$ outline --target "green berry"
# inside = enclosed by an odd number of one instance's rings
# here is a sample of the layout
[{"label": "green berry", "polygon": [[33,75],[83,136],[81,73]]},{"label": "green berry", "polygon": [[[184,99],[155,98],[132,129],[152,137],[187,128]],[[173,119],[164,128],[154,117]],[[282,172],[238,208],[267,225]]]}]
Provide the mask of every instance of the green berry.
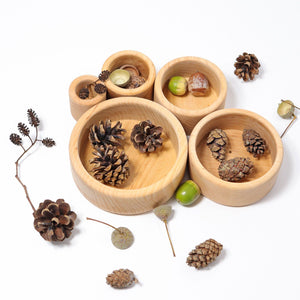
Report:
[{"label": "green berry", "polygon": [[184,77],[180,76],[175,76],[171,78],[169,82],[168,87],[171,93],[177,96],[181,96],[185,94],[187,90],[187,81]]},{"label": "green berry", "polygon": [[193,181],[192,180],[188,180],[182,184],[177,190],[175,196],[176,200],[181,204],[187,206],[191,204],[197,200],[201,193],[201,191],[197,184]]}]

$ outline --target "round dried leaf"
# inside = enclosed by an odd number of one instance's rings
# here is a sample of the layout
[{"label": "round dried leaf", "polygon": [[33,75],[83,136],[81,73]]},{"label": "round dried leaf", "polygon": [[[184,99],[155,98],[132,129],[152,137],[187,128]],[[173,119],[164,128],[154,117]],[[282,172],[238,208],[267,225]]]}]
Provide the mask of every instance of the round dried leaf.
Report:
[{"label": "round dried leaf", "polygon": [[163,221],[167,221],[170,216],[172,212],[172,208],[171,205],[161,205],[157,207],[154,210],[155,215]]},{"label": "round dried leaf", "polygon": [[134,238],[133,234],[132,233],[128,228],[124,227],[118,227],[117,229],[113,231],[111,236],[111,240],[113,244],[116,248],[121,249],[123,250],[128,248],[133,244]]}]

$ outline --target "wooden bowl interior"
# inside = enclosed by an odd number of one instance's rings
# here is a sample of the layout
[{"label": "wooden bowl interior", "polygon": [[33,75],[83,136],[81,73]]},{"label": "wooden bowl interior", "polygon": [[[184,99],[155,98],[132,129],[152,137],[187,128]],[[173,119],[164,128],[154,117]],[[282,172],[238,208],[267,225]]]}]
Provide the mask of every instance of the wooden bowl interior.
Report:
[{"label": "wooden bowl interior", "polygon": [[[200,61],[190,60],[185,60],[176,62],[168,68],[167,67],[161,78],[161,84],[163,93],[166,99],[171,103],[176,106],[180,108],[191,110],[199,110],[208,107],[218,99],[221,89],[221,82],[212,68],[209,64]],[[209,81],[210,85],[210,92],[208,96],[198,97],[194,96],[188,92],[182,96],[176,96],[171,93],[168,88],[168,84],[171,77],[176,76],[182,76],[188,79],[191,75],[197,71],[201,72],[206,76]]]},{"label": "wooden bowl interior", "polygon": [[[102,110],[87,121],[79,137],[78,144],[79,153],[82,164],[91,177],[91,180],[95,180],[101,185],[91,174],[91,170],[92,166],[89,162],[93,155],[93,149],[88,138],[89,129],[93,124],[97,124],[102,120],[111,119],[114,125],[120,119],[123,128],[127,130],[123,144],[123,148],[129,159],[130,169],[130,175],[125,184],[117,189],[129,190],[140,189],[152,185],[167,175],[176,162],[179,145],[177,138],[176,133],[166,118],[161,114],[133,103],[126,105],[126,109],[122,105]],[[147,154],[141,153],[134,147],[130,140],[131,131],[135,124],[145,120],[151,120],[152,123],[163,127],[163,132],[162,136],[164,141],[162,148],[152,153]]]},{"label": "wooden bowl interior", "polygon": [[124,55],[116,56],[115,59],[111,60],[106,67],[110,72],[111,72],[117,69],[126,64],[133,65],[137,68],[142,76],[147,80],[149,76],[150,71],[149,66],[143,58],[135,55],[127,54],[122,54]]},{"label": "wooden bowl interior", "polygon": [[[265,127],[263,123],[258,120],[242,114],[234,114],[230,115],[220,116],[211,120],[202,127],[199,132],[196,139],[196,151],[199,161],[208,172],[219,178],[218,171],[219,162],[213,158],[209,149],[206,143],[207,138],[210,131],[216,128],[219,128],[225,131],[229,139],[229,147],[227,153],[226,159],[230,159],[236,157],[249,157],[254,164],[255,172],[248,176],[243,182],[252,181],[262,176],[268,172],[274,163],[277,153],[277,148],[271,132]],[[244,146],[242,137],[243,129],[252,129],[258,132],[265,141],[268,148],[267,153],[258,158],[254,158],[253,155],[248,152]]]},{"label": "wooden bowl interior", "polygon": [[[90,85],[93,81],[94,80],[90,80],[86,79],[87,80],[81,80],[83,81],[79,82],[75,88],[75,92],[78,97],[79,97],[79,92],[82,88],[86,88],[89,83]],[[85,99],[80,99],[84,101],[89,100],[97,96],[98,94],[94,91],[93,87],[92,89],[89,89],[90,93],[91,93],[89,98]]]}]

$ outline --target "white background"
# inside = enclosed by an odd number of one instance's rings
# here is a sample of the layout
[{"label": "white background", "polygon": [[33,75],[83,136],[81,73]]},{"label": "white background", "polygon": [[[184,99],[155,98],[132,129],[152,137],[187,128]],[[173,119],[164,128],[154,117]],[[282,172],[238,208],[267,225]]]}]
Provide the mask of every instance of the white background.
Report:
[{"label": "white background", "polygon": [[[177,256],[173,259],[163,223],[151,213],[135,216],[119,216],[98,209],[82,196],[75,185],[71,176],[68,153],[69,136],[75,123],[69,111],[68,88],[73,79],[82,74],[98,75],[105,58],[118,51],[128,49],[137,50],[149,56],[154,63],[157,71],[167,62],[178,57],[191,55],[205,58],[217,64],[224,73],[228,82],[227,108],[245,108],[262,115],[281,133],[289,122],[277,116],[276,109],[280,99],[289,99],[300,106],[299,89],[300,51],[299,26],[300,1],[282,1],[153,1],[40,1],[0,1],[1,161],[1,226],[0,271],[2,275],[0,293],[1,299],[172,299],[186,298],[203,299],[300,299],[299,274],[300,265],[299,246],[299,224],[300,216],[299,187],[300,151],[299,134],[300,122],[296,121],[283,140],[285,155],[279,177],[272,191],[261,201],[248,207],[236,208],[221,206],[203,197],[193,207],[184,207],[173,201],[174,216],[168,224]],[[76,227],[71,238],[59,245],[44,241],[33,228],[32,210],[27,201],[23,190],[15,178],[15,161],[22,151],[8,141],[9,134],[16,131],[17,122],[27,122],[26,111],[31,106],[41,118],[41,137],[53,137],[58,145],[51,149],[39,146],[21,163],[20,176],[27,185],[34,205],[46,199],[64,198],[78,215]],[[222,255],[207,269],[198,271],[187,266],[185,261],[189,251],[208,238],[214,238],[225,246]],[[255,53],[261,63],[260,75],[252,82],[245,83],[233,74],[235,58],[244,51]],[[110,241],[111,228],[85,220],[87,216],[130,228],[136,237],[132,247],[124,251],[114,248]],[[114,290],[104,282],[107,274],[122,267],[132,269],[141,283],[127,290]]]}]

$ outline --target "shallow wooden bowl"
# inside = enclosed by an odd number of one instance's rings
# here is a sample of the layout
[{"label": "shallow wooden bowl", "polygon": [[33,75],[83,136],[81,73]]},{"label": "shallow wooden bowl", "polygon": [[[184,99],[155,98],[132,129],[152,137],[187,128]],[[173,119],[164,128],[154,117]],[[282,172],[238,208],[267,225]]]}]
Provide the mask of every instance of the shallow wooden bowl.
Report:
[{"label": "shallow wooden bowl", "polygon": [[[155,81],[154,90],[154,100],[168,109],[179,119],[188,135],[189,135],[194,127],[203,117],[216,110],[223,108],[225,104],[225,100],[227,92],[227,83],[224,75],[220,69],[216,65],[209,61],[202,58],[189,56],[175,59],[167,63],[158,73]],[[188,79],[190,75],[198,71],[203,73],[209,81],[211,89],[209,95],[202,97],[197,97],[187,92],[184,96],[176,96],[171,93],[168,88],[168,83],[171,77],[176,76],[182,76]]]},{"label": "shallow wooden bowl", "polygon": [[77,120],[80,118],[83,113],[93,106],[105,100],[106,100],[106,92],[102,94],[97,94],[92,88],[91,91],[91,98],[87,99],[81,99],[79,96],[79,90],[85,87],[89,84],[97,80],[97,77],[92,75],[82,75],[73,80],[69,87],[69,100],[71,113],[74,119]]},{"label": "shallow wooden bowl", "polygon": [[[181,180],[185,171],[187,156],[187,139],[184,130],[176,117],[163,107],[152,101],[135,97],[120,97],[103,102],[95,106],[88,111],[79,119],[72,132],[69,145],[69,152],[73,177],[81,193],[90,201],[101,209],[118,214],[140,214],[151,210],[158,205],[163,203],[170,199]],[[122,186],[118,188],[102,184],[90,174],[91,166],[89,162],[92,157],[93,150],[88,138],[89,129],[94,124],[107,119],[111,119],[113,123],[120,120],[126,131],[123,149],[129,158],[130,175],[128,181]],[[141,121],[150,119],[153,124],[163,126],[163,146],[155,152],[148,154],[141,153],[134,148],[130,140],[131,131],[134,125]]]},{"label": "shallow wooden bowl", "polygon": [[[204,196],[220,204],[231,206],[245,206],[256,202],[265,196],[271,189],[275,182],[282,162],[283,154],[283,148],[281,140],[277,132],[269,122],[257,114],[246,110],[238,109],[224,109],[215,112],[205,117],[197,124],[192,133],[189,140],[189,166],[192,179],[200,186]],[[254,173],[250,175],[242,182],[227,182],[220,179],[218,173],[219,162],[213,158],[209,149],[206,144],[206,140],[209,132],[215,128],[219,128],[225,131],[229,139],[229,148],[226,159],[230,159],[236,157],[249,157],[254,164]],[[256,130],[266,142],[268,149],[267,153],[259,158],[255,158],[248,152],[244,146],[242,138],[242,133],[244,128]]]},{"label": "shallow wooden bowl", "polygon": [[108,90],[109,97],[111,98],[124,96],[129,97],[135,96],[136,97],[140,97],[152,100],[153,96],[153,89],[156,72],[155,67],[152,61],[145,55],[137,51],[129,50],[125,50],[116,53],[112,55],[105,61],[103,65],[102,70],[107,70],[111,72],[115,70],[126,64],[133,65],[139,70],[141,74],[146,80],[144,84],[137,88],[131,89],[127,89],[119,87],[114,84],[109,80],[106,81],[106,85]]}]

